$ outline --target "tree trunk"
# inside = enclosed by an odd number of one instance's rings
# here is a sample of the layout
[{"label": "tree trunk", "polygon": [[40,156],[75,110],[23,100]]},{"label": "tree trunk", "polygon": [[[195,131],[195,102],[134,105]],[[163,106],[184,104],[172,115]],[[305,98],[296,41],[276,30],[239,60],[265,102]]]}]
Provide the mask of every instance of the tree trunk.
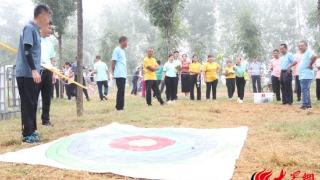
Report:
[{"label": "tree trunk", "polygon": [[[77,58],[78,56],[77,63],[77,69],[78,73],[77,77],[77,81],[81,84],[83,83],[83,17],[82,0],[77,0],[77,26],[78,31],[77,42]],[[77,98],[76,102],[77,108],[77,115],[78,117],[83,115],[83,89],[79,87],[77,87]]]},{"label": "tree trunk", "polygon": [[[58,42],[58,46],[59,60],[60,60],[59,63],[59,69],[62,69],[64,63],[62,53],[62,35],[58,34],[60,35],[57,37]],[[61,84],[59,84],[59,88],[60,94],[59,92],[60,98],[61,99],[65,98],[64,97],[64,83],[62,80],[58,82]]]}]

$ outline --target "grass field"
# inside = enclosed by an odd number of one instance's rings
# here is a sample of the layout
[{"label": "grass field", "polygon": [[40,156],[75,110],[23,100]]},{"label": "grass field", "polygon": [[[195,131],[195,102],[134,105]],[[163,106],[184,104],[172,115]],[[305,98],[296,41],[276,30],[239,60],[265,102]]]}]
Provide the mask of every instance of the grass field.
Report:
[{"label": "grass field", "polygon": [[[291,107],[281,105],[276,103],[263,105],[254,105],[248,95],[245,103],[240,105],[233,101],[228,101],[225,96],[225,89],[220,89],[219,94],[220,99],[216,102],[191,102],[183,97],[175,104],[162,107],[154,101],[154,107],[146,107],[144,98],[127,95],[126,100],[126,111],[123,113],[117,113],[114,109],[114,96],[111,96],[109,102],[101,102],[94,99],[90,102],[85,102],[85,115],[78,119],[75,114],[76,110],[74,101],[69,102],[65,100],[57,100],[53,101],[51,117],[55,127],[49,128],[40,126],[38,127],[43,143],[51,141],[61,137],[107,125],[112,122],[116,122],[134,125],[144,127],[168,127],[215,128],[236,127],[245,125],[249,127],[249,132],[247,140],[241,154],[240,158],[237,162],[233,179],[238,180],[245,180],[250,179],[253,173],[267,168],[272,170],[277,173],[284,168],[287,172],[287,178],[289,179],[291,173],[297,170],[316,174],[316,179],[320,179],[320,104],[315,104],[313,111],[303,111],[299,109],[299,104],[296,104]],[[97,179],[130,179],[125,177],[109,174],[95,174],[84,172],[67,171],[41,166],[20,165],[7,163],[0,163],[0,179]],[[0,121],[0,153],[18,150],[24,148],[31,147],[29,145],[21,143],[20,134],[21,124],[19,118],[12,120]]]}]

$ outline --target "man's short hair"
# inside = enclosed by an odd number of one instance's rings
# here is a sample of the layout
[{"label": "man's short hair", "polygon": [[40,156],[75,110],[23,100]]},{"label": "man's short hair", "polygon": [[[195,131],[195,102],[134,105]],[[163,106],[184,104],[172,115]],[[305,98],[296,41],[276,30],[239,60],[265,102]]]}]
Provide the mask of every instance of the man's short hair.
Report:
[{"label": "man's short hair", "polygon": [[98,56],[97,54],[96,59],[101,60],[101,56],[99,54]]},{"label": "man's short hair", "polygon": [[302,43],[306,45],[307,47],[308,45],[308,44],[306,40],[302,40],[298,43]]},{"label": "man's short hair", "polygon": [[176,53],[180,53],[180,52],[176,50],[175,49],[174,54]]},{"label": "man's short hair", "polygon": [[284,44],[279,45],[285,48],[285,49],[289,49],[288,48],[287,44],[283,43]]},{"label": "man's short hair", "polygon": [[129,39],[125,36],[121,36],[119,39],[119,43],[121,43],[128,40]]},{"label": "man's short hair", "polygon": [[214,57],[211,53],[210,55],[209,53],[208,58],[213,58]]},{"label": "man's short hair", "polygon": [[65,62],[65,65],[71,66],[70,62]]},{"label": "man's short hair", "polygon": [[36,6],[34,10],[34,18],[38,17],[41,13],[45,12],[51,14],[52,14],[52,12],[49,7],[48,5],[40,4]]},{"label": "man's short hair", "polygon": [[173,53],[169,53],[168,58],[169,56],[169,58],[174,56],[174,54]]},{"label": "man's short hair", "polygon": [[279,50],[278,49],[274,49],[273,52],[275,52],[279,53]]}]

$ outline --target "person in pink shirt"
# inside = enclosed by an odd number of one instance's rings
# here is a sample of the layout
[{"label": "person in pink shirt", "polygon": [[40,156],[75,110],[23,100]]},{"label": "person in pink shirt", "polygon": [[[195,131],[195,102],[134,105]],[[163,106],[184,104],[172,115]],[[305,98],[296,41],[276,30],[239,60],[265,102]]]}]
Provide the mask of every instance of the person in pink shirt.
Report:
[{"label": "person in pink shirt", "polygon": [[270,62],[269,70],[271,71],[272,88],[274,93],[276,94],[277,101],[281,101],[280,86],[280,76],[281,72],[280,63],[280,53],[278,49],[275,49],[273,52],[273,58]]},{"label": "person in pink shirt", "polygon": [[301,94],[302,96],[300,83],[298,69],[301,59],[302,55],[299,51],[295,54],[294,59],[295,57],[294,61],[298,63],[294,66],[293,71],[295,82],[295,92],[297,95],[297,101],[301,102]]},{"label": "person in pink shirt", "polygon": [[316,62],[316,67],[317,71],[316,78],[316,92],[317,100],[320,101],[320,57]]}]

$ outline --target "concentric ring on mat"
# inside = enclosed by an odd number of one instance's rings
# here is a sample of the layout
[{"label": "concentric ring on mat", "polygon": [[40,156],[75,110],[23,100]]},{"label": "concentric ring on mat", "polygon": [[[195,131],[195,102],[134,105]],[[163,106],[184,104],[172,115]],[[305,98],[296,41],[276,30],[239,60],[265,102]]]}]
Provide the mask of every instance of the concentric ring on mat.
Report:
[{"label": "concentric ring on mat", "polygon": [[167,163],[178,162],[183,162],[189,159],[194,158],[206,153],[206,150],[210,149],[218,153],[223,149],[223,147],[219,147],[215,141],[213,140],[208,141],[205,136],[167,130],[159,130],[157,131],[144,131],[139,134],[131,132],[116,132],[85,133],[64,138],[58,141],[49,147],[46,154],[48,158],[70,167],[77,169],[84,169],[96,172],[102,172],[115,168],[122,168],[134,166],[145,166],[145,164],[164,165]]},{"label": "concentric ring on mat", "polygon": [[159,137],[138,136],[130,136],[132,137],[127,137],[113,140],[109,145],[111,146],[109,147],[115,148],[132,151],[152,151],[161,149],[172,145],[176,142],[172,140],[167,138]]}]

